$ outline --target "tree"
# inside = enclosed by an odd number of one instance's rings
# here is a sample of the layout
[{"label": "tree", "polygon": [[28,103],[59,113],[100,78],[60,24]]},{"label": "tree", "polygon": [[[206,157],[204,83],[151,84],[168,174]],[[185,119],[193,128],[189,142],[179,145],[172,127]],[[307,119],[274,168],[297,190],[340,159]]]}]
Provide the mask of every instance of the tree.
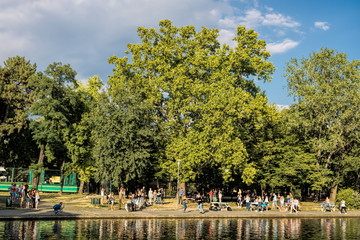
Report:
[{"label": "tree", "polygon": [[293,127],[292,122],[296,122],[296,119],[290,110],[285,109],[278,113],[277,120],[265,127],[265,135],[258,142],[254,143],[254,150],[251,155],[255,159],[257,159],[258,172],[256,181],[263,190],[271,190],[271,192],[281,191],[291,192],[300,198],[300,190],[302,196],[307,195],[310,187],[313,190],[321,190],[324,183],[331,179],[325,177],[326,171],[318,165],[316,157],[309,148],[303,136]]},{"label": "tree", "polygon": [[[264,41],[258,39],[258,35],[252,30],[247,30],[243,27],[238,27],[234,40],[237,45],[233,48],[219,43],[217,39],[219,34],[217,29],[208,29],[204,27],[198,33],[193,26],[188,26],[177,28],[168,19],[160,22],[159,33],[154,29],[138,28],[138,34],[141,39],[141,43],[127,45],[132,56],[131,62],[126,58],[111,57],[109,62],[115,65],[114,73],[109,80],[111,87],[110,91],[134,91],[139,93],[143,100],[152,104],[157,121],[161,124],[165,132],[166,150],[166,158],[162,165],[164,171],[171,174],[175,178],[177,174],[177,165],[176,160],[181,160],[181,171],[182,180],[200,181],[208,178],[216,179],[217,176],[204,176],[205,172],[217,174],[225,181],[231,181],[236,176],[242,176],[243,180],[250,184],[254,176],[254,166],[248,163],[249,156],[243,139],[248,127],[255,130],[262,128],[268,119],[267,113],[270,112],[266,97],[255,84],[255,80],[270,81],[274,66],[266,59],[271,55],[266,50]],[[252,137],[256,138],[256,133],[251,133]]]},{"label": "tree", "polygon": [[91,139],[91,135],[94,125],[92,116],[97,111],[92,111],[98,107],[99,107],[99,100],[103,94],[99,91],[103,85],[101,79],[97,76],[88,79],[88,85],[81,85],[77,88],[77,92],[85,106],[82,112],[81,121],[74,123],[68,135],[65,144],[68,150],[70,160],[72,161],[68,165],[68,169],[73,172],[77,173],[80,181],[79,189],[79,193],[82,194],[84,189],[84,184],[89,181],[91,176],[93,176],[96,169],[95,161],[92,155],[92,151],[93,145]]},{"label": "tree", "polygon": [[[33,119],[30,126],[33,132],[33,137],[40,149],[38,161],[38,165],[33,167],[38,168],[44,164],[44,158],[46,157],[48,162],[53,162],[52,165],[61,168],[62,174],[67,160],[67,149],[65,145],[65,139],[73,123],[80,121],[83,106],[74,92],[77,85],[75,80],[76,72],[68,65],[64,65],[61,63],[52,63],[44,72],[45,74],[39,73],[36,80],[34,95],[36,99],[31,108],[31,112]],[[35,178],[34,185],[37,186],[37,178]]]},{"label": "tree", "polygon": [[16,57],[8,58],[4,63],[4,67],[0,67],[0,148],[1,162],[6,164],[10,162],[19,161],[19,159],[23,159],[25,161],[31,161],[31,154],[27,155],[26,154],[32,151],[19,151],[19,147],[16,143],[17,141],[27,139],[29,122],[27,114],[27,110],[30,106],[33,100],[31,96],[33,89],[31,83],[36,71],[36,65],[32,64],[23,57]]},{"label": "tree", "polygon": [[125,92],[120,92],[113,96],[104,96],[100,99],[100,103],[93,113],[92,118],[94,126],[92,133],[93,151],[93,156],[97,168],[95,174],[96,180],[102,183],[110,183],[117,187],[125,186],[134,187],[139,184],[143,184],[149,180],[147,177],[152,175],[157,162],[157,147],[159,136],[159,130],[153,119],[152,110],[147,103],[142,102],[138,95]]},{"label": "tree", "polygon": [[[318,53],[312,53],[309,58],[295,59],[291,59],[286,68],[287,73],[288,85],[290,92],[298,102],[290,107],[294,114],[294,125],[297,129],[304,137],[313,153],[316,157],[319,165],[330,172],[328,176],[331,180],[326,182],[322,187],[330,187],[330,200],[335,201],[338,186],[343,180],[347,168],[348,160],[355,146],[359,144],[360,116],[358,109],[360,109],[360,79],[359,74],[360,60],[349,61],[346,54],[342,53],[338,53],[334,50],[324,48]],[[357,157],[354,161],[360,161]]]}]

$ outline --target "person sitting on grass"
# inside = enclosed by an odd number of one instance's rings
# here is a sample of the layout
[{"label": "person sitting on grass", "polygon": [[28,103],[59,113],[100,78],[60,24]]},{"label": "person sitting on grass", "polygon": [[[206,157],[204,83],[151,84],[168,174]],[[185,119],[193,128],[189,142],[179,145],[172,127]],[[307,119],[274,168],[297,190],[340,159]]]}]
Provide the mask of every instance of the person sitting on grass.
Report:
[{"label": "person sitting on grass", "polygon": [[55,214],[56,215],[57,215],[62,212],[63,212],[63,209],[64,207],[62,202],[60,202],[60,203],[53,206],[53,207]]}]

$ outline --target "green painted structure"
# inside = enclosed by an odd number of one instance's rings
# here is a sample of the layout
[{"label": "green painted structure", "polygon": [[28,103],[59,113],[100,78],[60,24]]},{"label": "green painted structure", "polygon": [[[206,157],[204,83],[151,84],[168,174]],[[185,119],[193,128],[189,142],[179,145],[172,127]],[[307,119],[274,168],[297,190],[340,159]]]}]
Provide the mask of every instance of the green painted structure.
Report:
[{"label": "green painted structure", "polygon": [[[10,191],[8,190],[12,183],[16,183],[17,186],[28,183],[31,190],[34,175],[33,177],[33,171],[29,170],[11,168],[5,169],[0,167],[0,191]],[[39,182],[38,187],[39,192],[60,192],[60,170],[43,170],[41,173]],[[64,176],[63,187],[62,191],[69,193],[77,193],[79,188],[78,180],[76,174],[71,174],[68,176]]]}]

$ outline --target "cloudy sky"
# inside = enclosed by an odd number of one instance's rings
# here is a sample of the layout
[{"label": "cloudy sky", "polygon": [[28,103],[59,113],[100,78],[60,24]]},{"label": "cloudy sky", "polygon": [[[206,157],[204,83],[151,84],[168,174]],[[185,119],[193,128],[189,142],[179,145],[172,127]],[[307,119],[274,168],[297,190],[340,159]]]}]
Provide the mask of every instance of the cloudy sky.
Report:
[{"label": "cloudy sky", "polygon": [[165,19],[170,19],[175,26],[195,25],[199,30],[201,26],[220,29],[221,35],[219,40],[229,44],[237,26],[244,25],[257,31],[260,38],[266,40],[268,49],[272,54],[271,60],[277,68],[271,83],[258,83],[266,91],[270,102],[283,105],[287,105],[293,103],[286,90],[286,81],[283,77],[285,63],[292,58],[306,57],[312,52],[317,52],[320,48],[325,47],[347,53],[350,59],[359,59],[360,53],[359,41],[360,35],[360,0],[333,1],[325,0],[213,0],[0,0],[0,65],[7,59],[16,55],[24,56],[33,63],[37,64],[39,71],[43,71],[51,62],[59,61],[65,64],[69,63],[78,73],[78,79],[84,80],[94,75],[100,75],[103,80],[107,82],[107,76],[112,74],[112,65],[107,64],[107,60],[111,55],[124,56],[127,43],[134,43],[139,41],[136,31],[138,26],[157,28],[159,21]]}]

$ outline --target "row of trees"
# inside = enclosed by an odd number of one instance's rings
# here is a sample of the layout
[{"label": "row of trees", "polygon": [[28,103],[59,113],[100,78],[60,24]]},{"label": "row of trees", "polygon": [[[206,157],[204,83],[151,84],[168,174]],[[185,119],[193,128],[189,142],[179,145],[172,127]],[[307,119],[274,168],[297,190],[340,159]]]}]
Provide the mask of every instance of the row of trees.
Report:
[{"label": "row of trees", "polygon": [[63,174],[74,172],[78,174],[82,184],[93,177],[98,183],[110,181],[116,186],[134,186],[158,179],[169,181],[176,180],[178,167],[176,162],[180,161],[180,180],[195,183],[197,188],[222,187],[301,191],[304,195],[314,191],[329,190],[334,198],[338,187],[350,187],[358,189],[360,178],[359,143],[359,71],[360,61],[347,61],[347,55],[326,48],[303,59],[292,59],[288,64],[286,74],[290,92],[298,101],[287,110],[279,111],[269,103],[265,94],[256,84],[257,81],[270,81],[275,67],[267,60],[270,56],[265,41],[258,39],[257,33],[238,26],[235,39],[236,46],[232,48],[217,41],[219,30],[203,28],[197,32],[193,26],[176,27],[168,20],[159,22],[159,30],[138,28],[140,43],[128,45],[127,54],[132,58],[112,56],[108,62],[114,65],[113,73],[105,85],[97,75],[88,79],[88,84],[82,85],[75,80],[76,72],[68,65],[53,63],[43,72],[38,72],[36,66],[22,57],[9,58],[0,69],[0,142],[1,160],[6,166],[25,167],[31,165],[32,170],[40,170],[45,167],[60,168]]}]

